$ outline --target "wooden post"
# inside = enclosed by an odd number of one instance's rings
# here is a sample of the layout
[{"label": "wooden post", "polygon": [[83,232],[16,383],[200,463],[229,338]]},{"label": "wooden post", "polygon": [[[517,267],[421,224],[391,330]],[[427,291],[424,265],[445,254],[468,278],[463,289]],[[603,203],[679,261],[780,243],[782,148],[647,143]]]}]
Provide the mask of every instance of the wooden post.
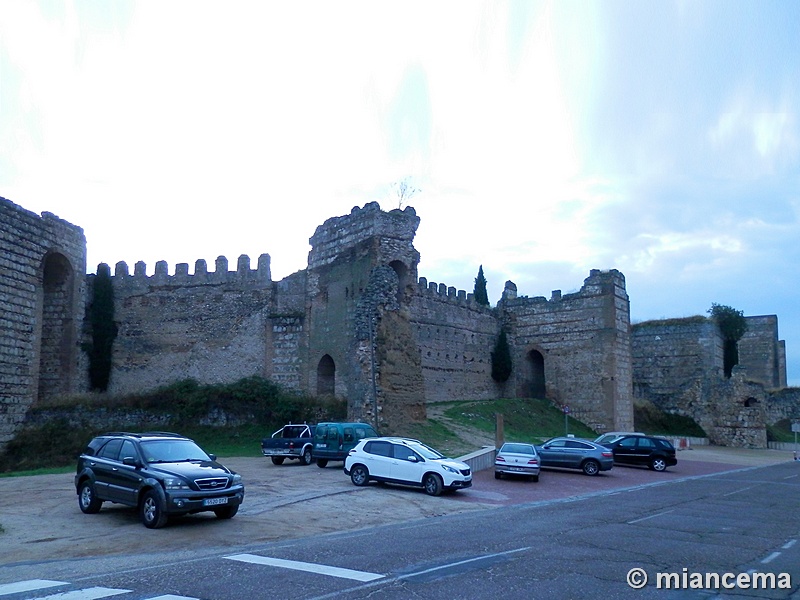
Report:
[{"label": "wooden post", "polygon": [[496,413],[496,423],[495,442],[495,446],[497,450],[503,445],[504,441],[504,424],[503,415],[500,413]]}]

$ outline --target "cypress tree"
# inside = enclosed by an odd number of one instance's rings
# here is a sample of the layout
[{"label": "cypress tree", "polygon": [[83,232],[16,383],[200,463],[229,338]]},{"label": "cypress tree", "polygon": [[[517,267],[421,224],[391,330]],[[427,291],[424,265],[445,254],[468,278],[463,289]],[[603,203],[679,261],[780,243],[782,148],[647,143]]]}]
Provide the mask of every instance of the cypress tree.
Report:
[{"label": "cypress tree", "polygon": [[89,377],[91,390],[104,392],[108,389],[112,360],[112,347],[118,331],[114,318],[114,295],[109,265],[102,263],[98,265],[97,274],[94,278],[92,289],[92,298],[89,308],[89,318],[91,326],[91,344],[89,350]]},{"label": "cypress tree", "polygon": [[476,302],[481,305],[488,306],[490,305],[486,288],[486,280],[483,272],[482,265],[480,265],[477,277],[475,278],[474,293],[474,297]]},{"label": "cypress tree", "polygon": [[501,330],[500,334],[496,342],[494,350],[491,353],[491,364],[492,368],[491,375],[494,380],[500,382],[504,382],[508,380],[512,371],[512,360],[505,330]]}]

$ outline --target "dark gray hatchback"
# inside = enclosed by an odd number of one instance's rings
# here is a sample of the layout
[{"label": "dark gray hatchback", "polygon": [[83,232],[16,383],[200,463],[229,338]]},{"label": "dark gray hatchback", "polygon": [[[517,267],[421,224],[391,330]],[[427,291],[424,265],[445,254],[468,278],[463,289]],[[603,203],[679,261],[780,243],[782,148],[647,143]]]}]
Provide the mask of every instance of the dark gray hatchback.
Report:
[{"label": "dark gray hatchback", "polygon": [[142,523],[149,528],[157,528],[165,525],[169,516],[211,511],[219,518],[228,519],[235,515],[244,498],[244,487],[241,476],[217,462],[215,456],[204,451],[192,440],[178,434],[161,432],[143,433],[114,432],[101,435],[91,440],[78,459],[75,483],[80,511],[89,514],[97,513],[105,500],[138,508]]}]

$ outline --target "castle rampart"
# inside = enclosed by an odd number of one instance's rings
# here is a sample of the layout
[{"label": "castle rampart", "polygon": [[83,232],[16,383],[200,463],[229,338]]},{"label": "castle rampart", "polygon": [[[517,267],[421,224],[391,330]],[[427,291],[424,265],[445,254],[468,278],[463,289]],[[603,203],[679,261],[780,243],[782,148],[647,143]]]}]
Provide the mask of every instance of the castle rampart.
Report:
[{"label": "castle rampart", "polygon": [[592,270],[579,292],[563,295],[556,289],[549,301],[542,297],[516,297],[516,286],[508,282],[499,308],[503,311],[513,342],[512,360],[516,366],[513,376],[514,395],[525,397],[545,395],[557,404],[569,408],[572,413],[599,430],[627,430],[633,427],[629,302],[623,274],[616,270],[606,271]]},{"label": "castle rampart", "polygon": [[9,441],[30,407],[36,400],[84,390],[87,384],[85,356],[79,351],[84,314],[86,257],[84,231],[48,212],[37,215],[18,206],[4,198],[0,198],[0,326],[0,447]]}]

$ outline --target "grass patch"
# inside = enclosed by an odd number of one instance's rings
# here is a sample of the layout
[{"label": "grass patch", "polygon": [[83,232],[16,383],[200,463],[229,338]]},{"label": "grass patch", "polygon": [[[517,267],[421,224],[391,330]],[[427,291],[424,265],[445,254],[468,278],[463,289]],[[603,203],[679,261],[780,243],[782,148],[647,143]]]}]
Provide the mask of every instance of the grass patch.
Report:
[{"label": "grass patch", "polygon": [[458,456],[475,450],[475,448],[468,445],[461,438],[439,421],[435,419],[428,419],[425,423],[419,423],[407,424],[393,433],[393,435],[412,438],[420,440],[447,456]]},{"label": "grass patch", "polygon": [[447,418],[464,427],[470,427],[494,436],[496,425],[496,415],[500,413],[503,417],[505,439],[523,441],[544,441],[552,437],[572,434],[577,437],[593,439],[599,434],[583,423],[570,416],[566,421],[563,413],[546,400],[540,399],[515,399],[457,402],[445,410],[444,414]]},{"label": "grass patch", "polygon": [[767,437],[768,441],[793,443],[796,439],[800,438],[800,436],[791,431],[791,425],[792,423],[790,419],[784,419],[774,424],[767,426]]},{"label": "grass patch", "polygon": [[691,418],[681,415],[664,412],[650,402],[638,401],[634,405],[634,422],[635,430],[654,435],[663,435],[697,437],[707,437],[706,432]]}]

